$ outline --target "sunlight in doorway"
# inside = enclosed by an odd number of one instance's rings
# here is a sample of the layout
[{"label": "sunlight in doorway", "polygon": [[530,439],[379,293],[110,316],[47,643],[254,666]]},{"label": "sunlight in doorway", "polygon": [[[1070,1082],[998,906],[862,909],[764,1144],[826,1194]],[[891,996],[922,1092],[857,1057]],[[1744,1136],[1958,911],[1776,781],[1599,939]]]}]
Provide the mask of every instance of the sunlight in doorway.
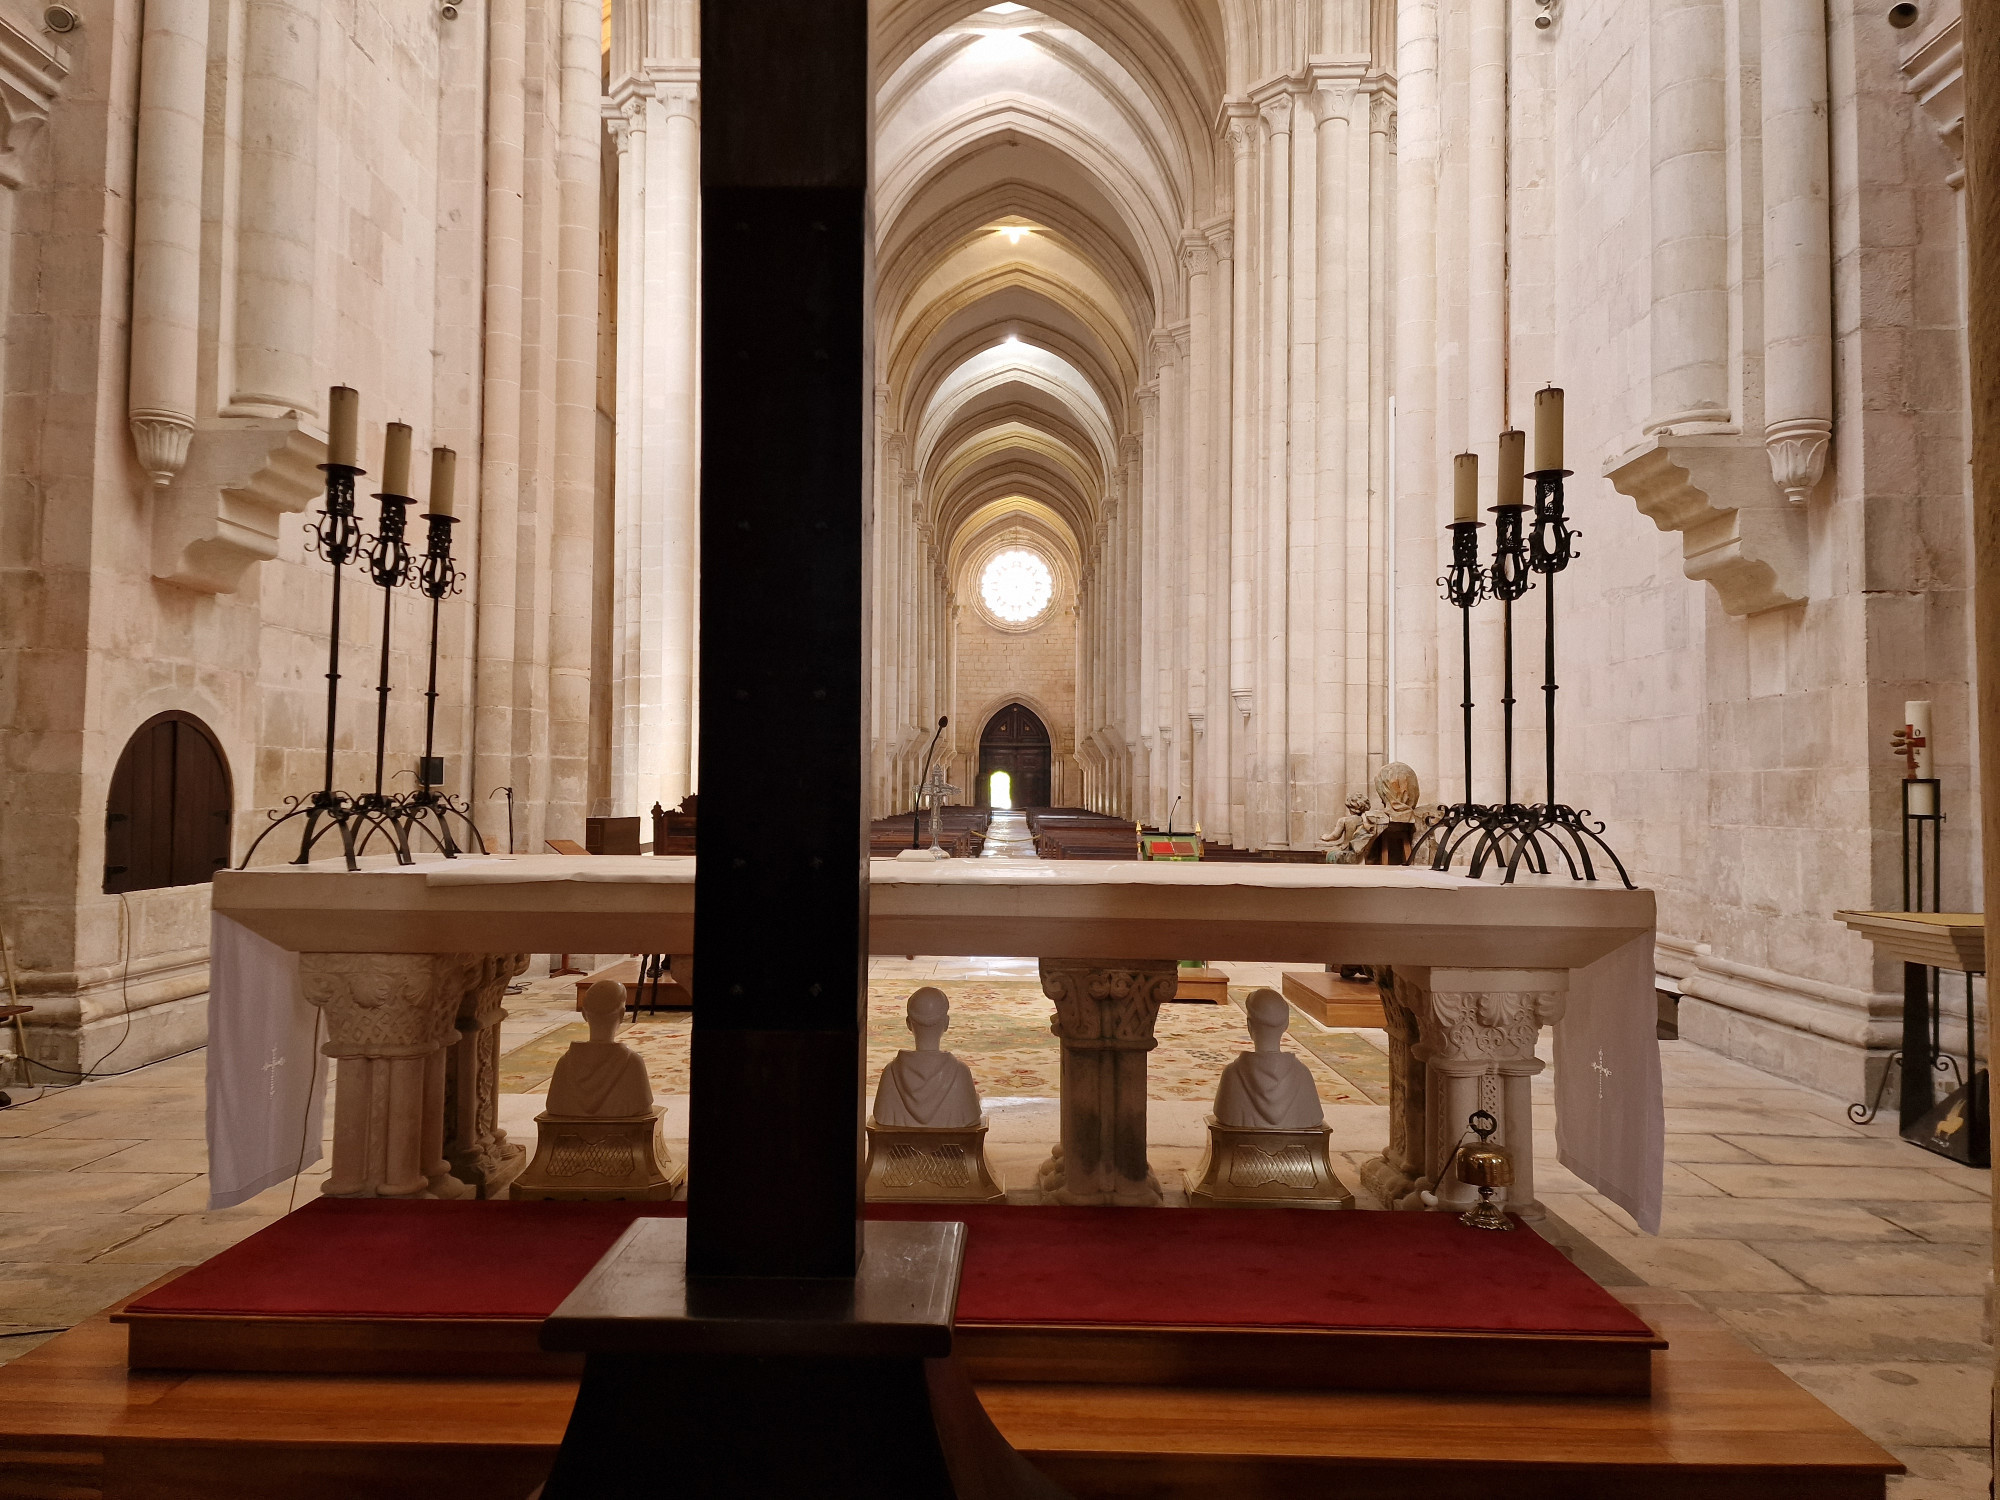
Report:
[{"label": "sunlight in doorway", "polygon": [[996,770],[990,774],[989,787],[990,791],[989,804],[991,808],[1004,810],[1011,809],[1011,775],[1005,770]]}]

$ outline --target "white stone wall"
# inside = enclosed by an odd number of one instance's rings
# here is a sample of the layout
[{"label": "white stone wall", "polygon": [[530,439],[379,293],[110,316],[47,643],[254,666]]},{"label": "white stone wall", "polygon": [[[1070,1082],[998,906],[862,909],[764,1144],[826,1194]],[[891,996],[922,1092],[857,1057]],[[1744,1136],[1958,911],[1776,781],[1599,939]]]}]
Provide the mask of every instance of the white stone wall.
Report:
[{"label": "white stone wall", "polygon": [[[497,846],[507,825],[495,787],[515,785],[522,847],[554,832],[579,837],[586,803],[597,430],[598,22],[594,0],[474,0],[448,20],[437,8],[364,0],[326,15],[279,0],[147,6],[122,0],[93,9],[64,42],[69,69],[39,140],[24,140],[10,229],[0,536],[0,643],[9,709],[0,722],[0,925],[13,937],[32,1016],[30,1047],[57,1065],[123,1068],[200,1043],[205,1029],[207,887],[104,896],[104,806],[112,770],[133,729],[167,708],[194,712],[216,732],[231,765],[239,858],[276,808],[321,784],[329,568],[308,555],[304,524],[317,511],[326,386],[344,382],[362,392],[360,520],[374,531],[384,423],[402,419],[415,429],[414,487],[423,502],[432,446],[459,452],[457,557],[466,588],[442,608],[437,752]],[[382,593],[347,570],[336,785],[352,793],[371,789]],[[394,596],[387,790],[407,790],[421,748],[428,601],[408,590]],[[135,285],[148,308],[180,296],[199,316],[191,341],[144,345],[146,411],[180,403],[181,451],[137,424],[142,399],[131,356]],[[200,190],[197,237],[177,250],[157,227],[135,253],[132,214],[156,158]],[[525,254],[508,257],[487,197],[497,175],[511,174]],[[169,26],[205,45],[206,69],[146,71]],[[293,155],[263,177],[248,156],[269,139]],[[164,158],[147,150],[178,118],[197,124]],[[504,650],[507,670],[474,669],[475,612],[482,656]],[[286,127],[271,136],[259,111],[277,109]],[[257,857],[290,858],[278,834]]]}]

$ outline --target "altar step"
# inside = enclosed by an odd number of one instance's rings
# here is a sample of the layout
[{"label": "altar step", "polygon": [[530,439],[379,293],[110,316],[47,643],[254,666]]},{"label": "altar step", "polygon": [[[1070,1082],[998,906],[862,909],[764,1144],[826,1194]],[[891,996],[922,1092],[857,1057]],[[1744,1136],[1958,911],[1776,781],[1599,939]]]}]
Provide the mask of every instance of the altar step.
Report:
[{"label": "altar step", "polygon": [[[1314,1212],[1279,1208],[1158,1212],[1131,1209],[870,1203],[869,1218],[957,1220],[969,1227],[955,1344],[975,1380],[1615,1395],[1645,1395],[1660,1338],[1539,1235],[1471,1230],[1449,1215]],[[577,1366],[537,1347],[538,1327],[637,1217],[680,1216],[686,1204],[319,1200],[128,1304],[116,1317],[130,1326],[134,1368],[327,1374],[560,1375]]]},{"label": "altar step", "polygon": [[[1897,1462],[1743,1344],[1713,1316],[1671,1290],[1621,1290],[1618,1299],[1667,1338],[1650,1398],[1587,1398],[981,1383],[980,1398],[1008,1442],[1080,1500],[1604,1500],[1881,1500]],[[573,1378],[294,1376],[129,1371],[125,1329],[101,1315],[0,1370],[0,1498],[135,1500],[525,1500],[552,1464],[576,1394]]]}]

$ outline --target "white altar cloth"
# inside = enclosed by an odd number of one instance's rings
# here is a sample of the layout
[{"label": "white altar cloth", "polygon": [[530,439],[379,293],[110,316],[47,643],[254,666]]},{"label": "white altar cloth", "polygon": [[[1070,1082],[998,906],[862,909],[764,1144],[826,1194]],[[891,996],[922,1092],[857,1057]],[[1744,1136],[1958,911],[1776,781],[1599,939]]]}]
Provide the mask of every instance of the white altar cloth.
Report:
[{"label": "white altar cloth", "polygon": [[[1569,971],[1569,1002],[1555,1029],[1559,1161],[1652,1229],[1656,1227],[1664,1159],[1652,959],[1653,893],[1528,875],[1512,886],[1419,868],[1100,861],[870,861],[870,952],[881,954],[1342,963]],[[562,951],[693,953],[693,857],[492,856],[398,866],[385,856],[366,859],[359,875],[330,864],[218,873],[214,908],[290,952],[424,953]],[[298,1119],[241,1110],[211,1120],[211,1149],[253,1160],[296,1160]],[[211,987],[211,1025],[219,1037],[249,1027],[243,1010],[269,1004],[269,978],[250,986],[225,964]],[[253,1100],[271,1053],[239,1045],[211,1055],[212,1096]],[[277,1010],[312,1015],[294,990]],[[218,1141],[218,1123],[242,1140]]]},{"label": "white altar cloth", "polygon": [[298,957],[223,915],[211,918],[209,1034],[206,1076],[206,1110],[211,1212],[235,1206],[321,1160],[326,1067],[318,1047],[322,1015],[300,994]]}]

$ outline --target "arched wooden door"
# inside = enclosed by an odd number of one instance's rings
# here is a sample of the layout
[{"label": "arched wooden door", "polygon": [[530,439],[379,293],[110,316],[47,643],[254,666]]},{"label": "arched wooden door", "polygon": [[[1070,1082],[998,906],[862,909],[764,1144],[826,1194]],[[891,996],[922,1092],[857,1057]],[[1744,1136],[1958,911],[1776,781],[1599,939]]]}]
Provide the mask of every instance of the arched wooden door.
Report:
[{"label": "arched wooden door", "polygon": [[994,771],[1007,771],[1012,783],[1011,801],[1014,807],[1048,807],[1050,800],[1052,749],[1050,735],[1038,716],[1021,704],[1013,702],[990,718],[980,737],[976,806],[991,806],[991,776]]},{"label": "arched wooden door", "polygon": [[228,866],[231,848],[231,779],[226,757],[209,728],[195,716],[173,710],[146,721],[128,742],[113,773],[107,809],[104,891],[111,894],[210,882],[215,871]]}]

